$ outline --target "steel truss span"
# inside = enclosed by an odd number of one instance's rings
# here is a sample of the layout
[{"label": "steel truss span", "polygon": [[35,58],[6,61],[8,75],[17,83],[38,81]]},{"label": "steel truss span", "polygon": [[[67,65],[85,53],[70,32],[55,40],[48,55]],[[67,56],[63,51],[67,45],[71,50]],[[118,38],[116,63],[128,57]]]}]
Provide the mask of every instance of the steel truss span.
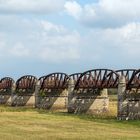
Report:
[{"label": "steel truss span", "polygon": [[19,92],[23,93],[24,92],[30,92],[28,93],[32,92],[31,93],[35,91],[36,81],[37,83],[37,78],[34,76],[30,75],[27,75],[23,76],[17,80],[16,85],[16,91]]},{"label": "steel truss span", "polygon": [[37,82],[37,80],[40,82],[41,90],[48,89],[57,89],[55,90],[63,89],[67,89],[68,87],[68,83],[70,79],[74,81],[75,89],[74,87],[75,90],[82,89],[89,89],[93,90],[95,89],[112,88],[116,88],[118,87],[119,79],[121,76],[125,77],[126,83],[126,89],[130,90],[134,88],[136,89],[140,89],[140,69],[136,70],[137,69],[123,69],[119,70],[103,69],[91,69],[93,70],[89,70],[82,73],[76,73],[69,75],[68,75],[65,73],[57,72],[49,74],[45,76],[43,76],[38,79],[34,76],[30,75],[27,75],[23,76],[16,81],[16,84],[13,79],[9,77],[5,77],[0,80],[0,91],[5,92],[3,91],[11,90],[14,83],[15,83],[16,87],[16,91],[26,92],[27,91],[33,91],[35,90],[35,86]]},{"label": "steel truss span", "polygon": [[50,74],[39,78],[39,79],[41,87],[41,90],[45,90],[54,89],[59,90],[60,89],[64,89],[68,88],[68,82],[69,76],[67,74],[63,73],[52,73]]}]

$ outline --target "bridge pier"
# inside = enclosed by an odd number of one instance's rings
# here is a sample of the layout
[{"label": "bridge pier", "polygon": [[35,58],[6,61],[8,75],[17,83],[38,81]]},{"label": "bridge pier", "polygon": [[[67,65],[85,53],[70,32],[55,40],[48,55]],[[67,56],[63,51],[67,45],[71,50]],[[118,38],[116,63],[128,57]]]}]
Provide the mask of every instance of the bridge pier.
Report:
[{"label": "bridge pier", "polygon": [[40,81],[38,80],[35,87],[35,108],[37,108],[39,103],[39,92],[41,85],[40,86]]},{"label": "bridge pier", "polygon": [[126,81],[124,76],[120,76],[118,86],[118,112],[117,116],[118,120],[129,120],[140,119],[140,95],[139,97],[140,91],[135,89],[135,88],[127,90],[126,85]]},{"label": "bridge pier", "polygon": [[117,114],[117,118],[120,120],[126,120],[127,118],[127,102],[125,98],[126,90],[126,81],[124,76],[120,76],[119,78],[118,87],[118,110],[117,108],[118,113]]},{"label": "bridge pier", "polygon": [[41,91],[39,91],[37,96],[36,97],[36,107],[39,108],[51,110],[62,110],[60,109],[65,110],[67,107],[67,90],[52,90],[49,92],[44,94],[44,95],[39,92]]},{"label": "bridge pier", "polygon": [[108,94],[107,89],[103,89],[98,91],[98,94],[94,94],[96,93],[86,91],[82,93],[78,93],[78,92],[74,90],[74,81],[72,80],[69,81],[68,96],[68,106],[67,108],[69,113],[73,113],[77,114],[81,113],[92,114],[99,114],[108,112],[109,102]]}]

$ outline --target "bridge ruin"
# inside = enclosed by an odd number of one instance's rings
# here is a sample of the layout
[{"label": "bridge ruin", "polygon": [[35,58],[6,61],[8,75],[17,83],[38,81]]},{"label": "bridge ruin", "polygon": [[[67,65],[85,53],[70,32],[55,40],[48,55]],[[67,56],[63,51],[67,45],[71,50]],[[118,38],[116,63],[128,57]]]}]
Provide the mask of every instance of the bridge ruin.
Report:
[{"label": "bridge ruin", "polygon": [[65,73],[58,72],[49,74],[45,76],[38,78],[32,75],[27,75],[23,76],[16,81],[9,77],[5,77],[0,80],[0,104],[5,104],[13,106],[32,106],[37,108],[50,109],[66,109],[70,113],[82,113],[97,114],[109,112],[109,102],[108,89],[118,89],[116,94],[117,98],[117,105],[118,109],[117,117],[119,120],[134,119],[140,119],[140,70],[132,69],[113,70],[107,69],[93,69],[80,73],[76,73],[69,75]]}]

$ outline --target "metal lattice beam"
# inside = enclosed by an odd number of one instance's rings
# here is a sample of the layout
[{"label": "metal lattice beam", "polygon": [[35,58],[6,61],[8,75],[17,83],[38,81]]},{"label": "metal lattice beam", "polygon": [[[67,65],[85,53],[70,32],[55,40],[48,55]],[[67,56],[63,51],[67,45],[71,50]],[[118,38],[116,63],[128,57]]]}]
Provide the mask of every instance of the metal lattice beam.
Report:
[{"label": "metal lattice beam", "polygon": [[40,77],[39,79],[41,86],[41,90],[58,89],[56,90],[62,89],[66,89],[68,86],[68,82],[69,76],[67,74],[63,73],[52,73],[46,76]]},{"label": "metal lattice beam", "polygon": [[87,71],[82,74],[81,75],[77,81],[75,87],[75,89],[78,89],[80,88],[87,89],[85,88],[90,89],[88,88],[95,89],[111,88],[116,88],[117,86],[117,84],[119,76],[115,71],[107,69],[95,69]]},{"label": "metal lattice beam", "polygon": [[17,80],[16,85],[16,91],[19,92],[34,92],[36,83],[37,82],[37,78],[34,76],[30,75],[27,75],[23,76]]}]

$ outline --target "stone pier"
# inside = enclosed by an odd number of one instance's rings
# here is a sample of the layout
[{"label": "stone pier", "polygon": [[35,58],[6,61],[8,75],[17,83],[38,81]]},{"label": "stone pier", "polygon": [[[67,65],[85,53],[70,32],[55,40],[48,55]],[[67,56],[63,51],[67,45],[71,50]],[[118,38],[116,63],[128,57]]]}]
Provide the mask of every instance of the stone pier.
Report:
[{"label": "stone pier", "polygon": [[9,93],[4,94],[6,93],[0,93],[0,104],[11,105],[11,93],[7,94]]},{"label": "stone pier", "polygon": [[140,90],[132,89],[127,90],[126,87],[126,82],[125,77],[121,76],[119,79],[118,90],[118,119],[121,120],[129,120],[140,119],[140,97],[139,93],[140,95]]},{"label": "stone pier", "polygon": [[12,103],[12,96],[15,90],[15,83],[13,83],[12,88],[8,90],[6,88],[5,91],[3,89],[0,93],[0,104],[7,105],[11,105]]},{"label": "stone pier", "polygon": [[82,92],[76,91],[74,89],[74,81],[72,80],[69,81],[69,85],[68,92],[69,90],[68,97],[68,112],[71,113],[80,113],[95,114],[99,114],[108,112],[109,103],[108,92],[107,94],[107,89],[98,90],[96,94],[95,91],[91,92],[88,92],[88,90],[81,93]]},{"label": "stone pier", "polygon": [[32,93],[20,93],[18,94],[16,93],[12,95],[11,99],[12,103],[10,104],[13,106],[26,106],[35,107],[35,93],[30,94]]},{"label": "stone pier", "polygon": [[127,118],[128,114],[128,112],[127,103],[128,103],[125,97],[126,91],[126,81],[124,76],[120,76],[119,78],[118,89],[118,112],[117,116],[119,120],[123,120]]},{"label": "stone pier", "polygon": [[38,92],[38,96],[36,96],[37,100],[36,98],[36,107],[39,108],[45,109],[56,110],[67,109],[67,102],[68,96],[68,92],[65,88],[65,90],[58,90],[52,89],[46,93],[41,93],[41,91]]}]

